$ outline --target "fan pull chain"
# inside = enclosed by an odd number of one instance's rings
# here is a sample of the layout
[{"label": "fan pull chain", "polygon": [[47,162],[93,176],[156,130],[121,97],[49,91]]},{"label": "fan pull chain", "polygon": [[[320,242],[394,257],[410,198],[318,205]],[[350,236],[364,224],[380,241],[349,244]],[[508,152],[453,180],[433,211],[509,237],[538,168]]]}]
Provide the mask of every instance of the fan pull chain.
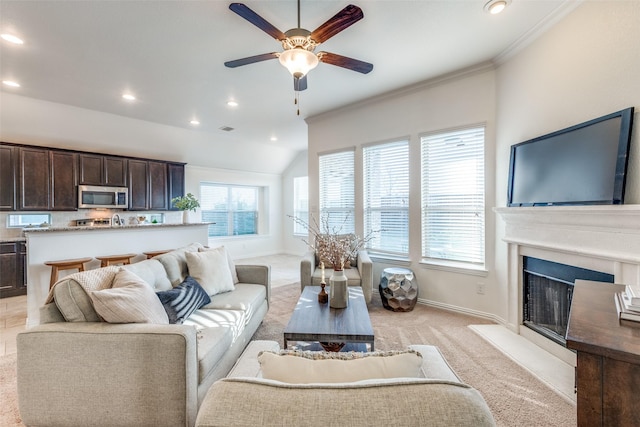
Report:
[{"label": "fan pull chain", "polygon": [[300,114],[299,103],[299,97],[300,93],[299,91],[295,91],[294,104],[295,105],[297,106],[297,116],[301,115]]}]

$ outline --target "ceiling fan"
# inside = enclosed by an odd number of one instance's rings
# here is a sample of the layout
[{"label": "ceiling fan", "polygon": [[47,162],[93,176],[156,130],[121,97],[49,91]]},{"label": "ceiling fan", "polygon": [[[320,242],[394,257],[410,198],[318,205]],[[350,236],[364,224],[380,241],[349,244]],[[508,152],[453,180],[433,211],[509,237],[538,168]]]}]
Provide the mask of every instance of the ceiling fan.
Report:
[{"label": "ceiling fan", "polygon": [[371,72],[374,66],[370,63],[328,52],[313,53],[316,47],[350,26],[364,17],[362,10],[358,6],[352,5],[347,6],[312,32],[300,27],[300,0],[298,0],[298,27],[282,32],[252,10],[247,6],[241,3],[232,3],[229,7],[232,11],[253,24],[281,43],[284,51],[267,53],[226,62],[225,66],[232,68],[272,59],[278,58],[281,64],[287,68],[294,77],[294,88],[297,92],[307,89],[307,73],[321,62],[341,67],[365,74]]}]

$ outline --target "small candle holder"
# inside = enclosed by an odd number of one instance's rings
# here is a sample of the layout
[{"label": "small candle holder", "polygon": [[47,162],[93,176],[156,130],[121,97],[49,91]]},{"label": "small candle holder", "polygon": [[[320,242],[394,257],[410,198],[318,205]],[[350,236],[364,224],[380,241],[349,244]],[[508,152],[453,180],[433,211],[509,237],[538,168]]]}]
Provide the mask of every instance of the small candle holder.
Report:
[{"label": "small candle holder", "polygon": [[319,293],[318,294],[318,302],[321,304],[326,304],[328,301],[328,295],[325,290],[326,283],[323,280],[320,285],[321,287],[321,289]]}]

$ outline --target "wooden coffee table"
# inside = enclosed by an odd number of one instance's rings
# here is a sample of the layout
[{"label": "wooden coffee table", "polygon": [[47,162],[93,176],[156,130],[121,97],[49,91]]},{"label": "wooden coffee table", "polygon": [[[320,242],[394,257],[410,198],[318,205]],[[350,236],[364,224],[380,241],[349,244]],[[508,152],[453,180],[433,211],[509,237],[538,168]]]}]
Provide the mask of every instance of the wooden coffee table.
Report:
[{"label": "wooden coffee table", "polygon": [[[359,344],[359,347],[366,347],[366,344],[370,344],[370,351],[374,351],[374,334],[365,300],[361,287],[349,286],[349,301],[347,307],[343,309],[330,308],[329,303],[319,304],[317,296],[320,291],[320,286],[306,286],[301,295],[290,319],[284,330],[284,348],[287,348],[288,341]],[[325,287],[328,294],[330,287]]]}]

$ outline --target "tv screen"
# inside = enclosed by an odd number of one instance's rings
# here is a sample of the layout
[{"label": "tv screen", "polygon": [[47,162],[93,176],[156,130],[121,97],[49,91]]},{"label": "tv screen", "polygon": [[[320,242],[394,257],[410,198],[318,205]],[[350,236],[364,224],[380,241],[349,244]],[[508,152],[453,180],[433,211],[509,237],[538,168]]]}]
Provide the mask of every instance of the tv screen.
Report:
[{"label": "tv screen", "polygon": [[508,192],[508,206],[619,204],[624,203],[624,192],[634,109],[631,107],[623,110],[511,146],[510,168]]}]

